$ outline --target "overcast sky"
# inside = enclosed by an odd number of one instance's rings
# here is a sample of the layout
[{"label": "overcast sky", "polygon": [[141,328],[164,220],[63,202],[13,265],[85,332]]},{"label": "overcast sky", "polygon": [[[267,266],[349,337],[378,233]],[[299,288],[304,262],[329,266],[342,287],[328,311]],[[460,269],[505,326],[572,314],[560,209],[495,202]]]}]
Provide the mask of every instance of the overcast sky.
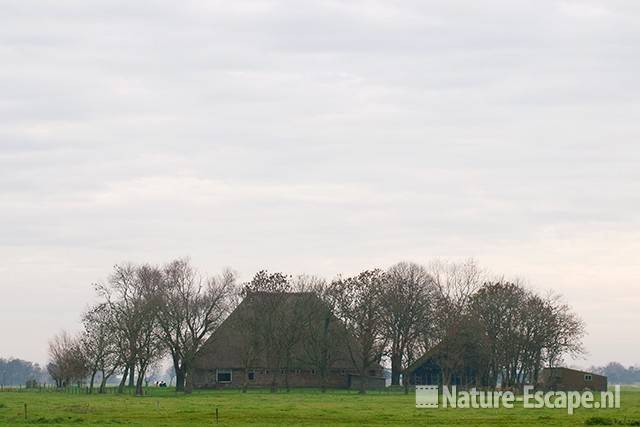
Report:
[{"label": "overcast sky", "polygon": [[77,330],[80,313],[93,298],[92,282],[105,279],[114,264],[127,260],[157,263],[187,255],[204,272],[215,273],[229,265],[247,280],[258,268],[331,276],[408,260],[425,263],[435,258],[456,259],[474,257],[492,273],[523,277],[536,289],[559,291],[587,323],[587,359],[575,363],[586,366],[616,360],[626,364],[640,363],[640,200],[640,2],[630,1],[275,1],[1,1],[0,19],[0,354],[45,362],[48,337],[64,329]]}]

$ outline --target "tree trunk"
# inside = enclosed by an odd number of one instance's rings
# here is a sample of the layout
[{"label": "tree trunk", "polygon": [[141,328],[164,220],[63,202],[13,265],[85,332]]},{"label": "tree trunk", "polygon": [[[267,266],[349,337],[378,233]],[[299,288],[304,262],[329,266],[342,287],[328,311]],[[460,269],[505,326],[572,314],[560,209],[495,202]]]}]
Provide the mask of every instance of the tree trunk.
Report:
[{"label": "tree trunk", "polygon": [[248,388],[248,370],[246,366],[245,367],[243,370],[244,377],[241,390],[242,390],[242,393],[246,393]]},{"label": "tree trunk", "polygon": [[366,369],[362,369],[360,373],[360,381],[359,394],[366,394],[367,377],[366,376]]},{"label": "tree trunk", "polygon": [[[129,368],[129,374],[130,372],[129,379],[129,387],[132,388],[135,386],[135,363],[132,363],[130,367]],[[139,372],[139,376],[138,379],[140,377],[140,373]]]},{"label": "tree trunk", "polygon": [[128,365],[127,367],[126,365],[125,367],[121,381],[118,387],[118,393],[120,393],[120,394],[124,392],[124,388],[127,380],[129,369]]},{"label": "tree trunk", "polygon": [[108,379],[108,377],[106,376],[104,371],[102,371],[102,375],[101,382],[100,384],[98,393],[100,394],[104,394],[105,392],[106,383]]},{"label": "tree trunk", "polygon": [[136,387],[135,392],[136,396],[143,396],[144,394],[143,386],[144,380],[144,376],[146,368],[141,366],[138,372],[138,375],[137,380],[135,386]]},{"label": "tree trunk", "polygon": [[441,368],[442,379],[443,385],[449,387],[451,384],[451,377],[450,370],[447,368]]},{"label": "tree trunk", "polygon": [[410,379],[406,372],[402,374],[402,381],[404,388],[404,393],[405,395],[409,394],[409,391]]},{"label": "tree trunk", "polygon": [[181,368],[175,368],[175,365],[174,365],[176,377],[176,391],[179,392],[184,392],[185,390],[185,373],[183,369]]},{"label": "tree trunk", "polygon": [[191,394],[193,391],[193,377],[192,373],[190,369],[185,369],[185,375],[186,373],[184,392],[187,394]]},{"label": "tree trunk", "polygon": [[391,385],[400,385],[400,376],[402,368],[402,358],[401,354],[396,353],[391,356],[391,367],[392,371],[391,376]]},{"label": "tree trunk", "polygon": [[95,378],[97,371],[95,370],[93,370],[91,374],[89,386],[89,394],[92,394],[93,392]]}]

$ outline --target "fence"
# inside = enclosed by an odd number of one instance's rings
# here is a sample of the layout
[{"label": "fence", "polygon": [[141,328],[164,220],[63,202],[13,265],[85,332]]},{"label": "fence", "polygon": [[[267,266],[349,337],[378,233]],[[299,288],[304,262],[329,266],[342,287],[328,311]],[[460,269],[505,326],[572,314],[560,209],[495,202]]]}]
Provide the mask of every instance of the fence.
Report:
[{"label": "fence", "polygon": [[[0,384],[0,393],[5,392],[27,392],[34,393],[43,392],[62,393],[79,395],[86,394],[91,394],[89,386],[85,385],[75,386],[68,386],[59,388],[52,384],[40,384],[28,387],[24,385],[19,385],[15,386],[11,385],[4,385]],[[118,394],[118,385],[107,385],[102,394]],[[135,395],[135,387],[125,387],[122,394]],[[143,387],[144,395],[152,395],[152,391],[153,387]],[[99,394],[99,386],[94,385],[92,394]]]}]

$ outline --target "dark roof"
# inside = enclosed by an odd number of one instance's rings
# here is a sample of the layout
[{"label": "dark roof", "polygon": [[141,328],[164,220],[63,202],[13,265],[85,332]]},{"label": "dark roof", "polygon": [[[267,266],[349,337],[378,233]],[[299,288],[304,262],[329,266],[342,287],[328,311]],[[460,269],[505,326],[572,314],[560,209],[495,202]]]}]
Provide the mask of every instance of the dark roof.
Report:
[{"label": "dark roof", "polygon": [[542,369],[544,370],[542,371],[559,371],[557,370],[564,371],[574,373],[584,374],[591,375],[595,377],[599,377],[606,378],[606,376],[604,375],[598,374],[591,372],[574,369],[569,368],[565,367],[546,367]]},{"label": "dark roof", "polygon": [[427,361],[432,358],[436,358],[443,344],[439,343],[432,347],[419,358],[405,369],[403,372],[408,375],[412,374],[416,370],[422,366]]},{"label": "dark roof", "polygon": [[[196,368],[204,369],[225,368],[242,368],[246,366],[256,368],[278,368],[268,365],[266,352],[262,349],[256,354],[250,354],[249,348],[253,348],[248,341],[254,339],[256,335],[252,325],[261,320],[255,318],[255,304],[263,304],[258,307],[263,310],[267,307],[271,307],[279,315],[311,307],[315,304],[323,304],[319,298],[313,293],[307,292],[290,292],[286,293],[266,292],[250,292],[244,299],[204,344],[197,356],[194,364]],[[290,368],[298,369],[313,368],[306,355],[300,343],[294,350]],[[350,369],[353,367],[346,348],[339,348],[332,369]],[[334,317],[336,327],[344,328],[343,324]]]}]

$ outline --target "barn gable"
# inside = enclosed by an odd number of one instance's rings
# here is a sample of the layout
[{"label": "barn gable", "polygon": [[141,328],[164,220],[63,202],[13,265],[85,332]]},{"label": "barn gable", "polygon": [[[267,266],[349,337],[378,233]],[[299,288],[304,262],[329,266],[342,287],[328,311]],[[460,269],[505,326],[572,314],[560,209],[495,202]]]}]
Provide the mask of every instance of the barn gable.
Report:
[{"label": "barn gable", "polygon": [[[300,292],[296,293],[277,293],[258,292],[249,294],[245,298],[204,344],[197,356],[194,365],[194,387],[242,386],[248,382],[250,386],[267,386],[272,382],[277,371],[280,382],[286,382],[292,386],[320,386],[320,379],[317,365],[309,353],[309,348],[313,348],[312,337],[305,336],[305,328],[300,321],[321,323],[326,320],[327,310],[320,299],[313,293]],[[327,386],[332,387],[350,387],[359,381],[345,345],[335,342],[331,349],[330,373]],[[277,357],[270,351],[269,338],[260,332],[270,330],[271,326],[277,328],[288,328],[284,336],[295,336],[295,342]],[[331,315],[331,336],[349,338],[344,325],[336,318]],[[373,387],[385,385],[381,366],[375,366],[370,373],[373,379],[368,379],[369,385]],[[261,323],[264,322],[274,322],[270,327]]]}]

